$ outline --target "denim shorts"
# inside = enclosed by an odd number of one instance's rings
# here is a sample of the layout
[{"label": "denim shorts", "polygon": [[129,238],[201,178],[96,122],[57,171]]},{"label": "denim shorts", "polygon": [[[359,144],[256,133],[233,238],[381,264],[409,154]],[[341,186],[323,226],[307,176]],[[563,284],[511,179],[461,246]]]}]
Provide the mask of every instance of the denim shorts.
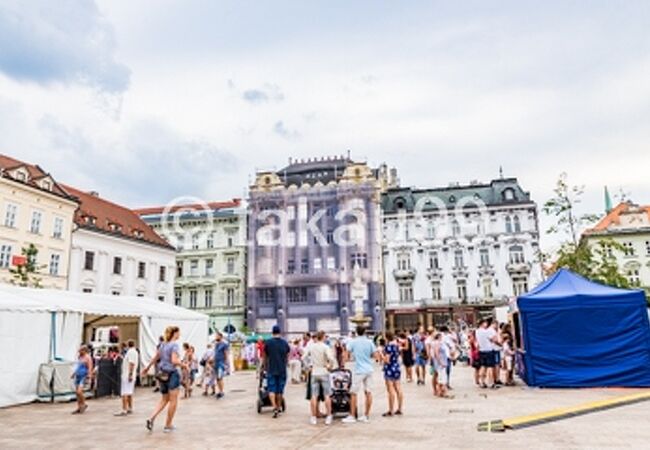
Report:
[{"label": "denim shorts", "polygon": [[311,378],[311,390],[313,395],[318,395],[320,387],[322,387],[324,397],[328,397],[331,396],[331,388],[330,384],[329,375],[324,375],[313,376],[313,374]]},{"label": "denim shorts", "polygon": [[82,388],[84,384],[87,376],[86,374],[75,374],[74,381],[74,386],[77,387],[82,386]]},{"label": "denim shorts", "polygon": [[221,380],[225,377],[226,367],[224,362],[219,362],[215,364],[214,368],[214,372],[216,380]]},{"label": "denim shorts", "polygon": [[286,374],[280,375],[275,375],[267,374],[267,389],[269,393],[276,394],[283,394],[286,382]]},{"label": "denim shorts", "polygon": [[169,379],[165,382],[160,382],[160,391],[162,395],[167,394],[171,391],[180,388],[180,376],[177,370],[170,373]]}]

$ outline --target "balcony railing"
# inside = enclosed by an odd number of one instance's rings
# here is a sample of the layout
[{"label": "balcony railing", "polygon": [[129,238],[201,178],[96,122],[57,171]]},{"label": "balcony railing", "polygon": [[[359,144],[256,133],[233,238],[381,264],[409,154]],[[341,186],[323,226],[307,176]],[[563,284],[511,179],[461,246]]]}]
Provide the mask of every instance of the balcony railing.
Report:
[{"label": "balcony railing", "polygon": [[531,271],[532,265],[530,262],[520,261],[513,261],[506,264],[506,270],[510,273],[528,273]]},{"label": "balcony railing", "polygon": [[395,269],[393,270],[393,274],[396,279],[411,279],[415,278],[416,274],[416,269],[412,268],[408,268],[404,269]]}]

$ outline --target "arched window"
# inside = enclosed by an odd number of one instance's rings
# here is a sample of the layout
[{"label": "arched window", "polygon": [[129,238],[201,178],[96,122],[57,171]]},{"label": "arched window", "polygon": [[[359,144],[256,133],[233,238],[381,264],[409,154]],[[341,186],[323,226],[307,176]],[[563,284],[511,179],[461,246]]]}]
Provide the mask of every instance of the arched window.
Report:
[{"label": "arched window", "polygon": [[513,233],[512,220],[510,216],[506,216],[505,221],[506,229],[506,233]]},{"label": "arched window", "polygon": [[507,188],[502,191],[502,196],[504,201],[512,201],[516,200],[516,196],[514,190],[511,188]]},{"label": "arched window", "polygon": [[517,233],[521,232],[521,227],[520,220],[518,216],[514,216],[513,220],[514,224],[514,231]]}]

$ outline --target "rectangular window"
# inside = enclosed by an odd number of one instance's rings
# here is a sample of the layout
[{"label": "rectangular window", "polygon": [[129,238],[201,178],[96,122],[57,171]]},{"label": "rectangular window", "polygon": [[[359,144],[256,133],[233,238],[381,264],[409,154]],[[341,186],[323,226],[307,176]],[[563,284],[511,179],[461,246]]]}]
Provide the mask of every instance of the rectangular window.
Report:
[{"label": "rectangular window", "polygon": [[177,277],[179,278],[183,277],[183,261],[177,261],[176,266],[177,273]]},{"label": "rectangular window", "polygon": [[181,306],[182,302],[182,291],[180,290],[175,290],[174,297],[176,306]]},{"label": "rectangular window", "polygon": [[517,245],[510,247],[510,263],[515,264],[521,264],[525,263],[525,260],[523,248],[524,247]]},{"label": "rectangular window", "polygon": [[481,267],[488,267],[490,264],[489,251],[487,248],[484,248],[480,249],[480,263]]},{"label": "rectangular window", "polygon": [[165,282],[166,280],[166,267],[164,266],[160,266],[159,269],[159,281],[161,282]]},{"label": "rectangular window", "polygon": [[4,225],[7,227],[14,228],[16,225],[17,206],[13,204],[7,204],[5,214],[5,218]]},{"label": "rectangular window", "polygon": [[294,287],[292,288],[287,288],[287,301],[290,303],[307,303],[307,287]]},{"label": "rectangular window", "polygon": [[201,237],[197,234],[195,235],[193,235],[191,239],[192,245],[191,243],[192,249],[196,250],[199,249],[199,237]]},{"label": "rectangular window", "polygon": [[119,296],[120,295],[120,291],[114,290],[112,292],[111,290],[111,295],[115,296]]},{"label": "rectangular window", "polygon": [[485,299],[489,299],[493,298],[492,285],[492,280],[490,279],[483,279],[482,286],[483,284],[483,296]]},{"label": "rectangular window", "polygon": [[456,250],[454,253],[454,267],[458,269],[460,268],[464,268],[464,258],[463,251],[461,250]]},{"label": "rectangular window", "polygon": [[161,302],[164,302],[165,301],[165,297],[163,296],[158,296],[158,300]]},{"label": "rectangular window", "polygon": [[467,287],[466,280],[460,279],[458,280],[457,281],[457,292],[458,298],[462,301],[466,301],[467,299]]},{"label": "rectangular window", "polygon": [[53,237],[58,239],[62,239],[63,229],[63,219],[59,217],[55,217],[54,222],[53,233]]},{"label": "rectangular window", "polygon": [[92,288],[83,288],[82,291],[84,293],[92,293]]},{"label": "rectangular window", "polygon": [[113,274],[117,275],[121,275],[122,273],[122,258],[120,257],[114,257],[113,262]]},{"label": "rectangular window", "polygon": [[32,214],[32,218],[30,226],[30,232],[35,234],[39,234],[40,233],[40,229],[42,217],[42,213],[39,211],[33,211]]},{"label": "rectangular window", "polygon": [[212,289],[206,289],[204,293],[205,307],[206,308],[212,308],[213,297],[213,293]]},{"label": "rectangular window", "polygon": [[235,301],[235,289],[233,288],[227,288],[226,291],[226,307],[234,307]]},{"label": "rectangular window", "polygon": [[234,238],[231,233],[227,238],[227,247],[229,247],[229,248],[234,246]]},{"label": "rectangular window", "polygon": [[195,277],[199,275],[199,261],[197,260],[190,260],[190,276]]},{"label": "rectangular window", "polygon": [[515,296],[519,296],[525,294],[528,290],[528,281],[526,277],[513,277],[513,292]]},{"label": "rectangular window", "polygon": [[432,285],[432,299],[435,300],[441,300],[442,296],[441,295],[441,287],[440,282],[433,282]]},{"label": "rectangular window", "polygon": [[301,273],[306,274],[310,273],[309,272],[309,263],[307,258],[303,258],[301,261]]},{"label": "rectangular window", "polygon": [[208,249],[212,249],[214,246],[214,233],[209,233],[207,236],[206,242],[206,246]]},{"label": "rectangular window", "polygon": [[632,242],[626,242],[622,243],[622,244],[625,257],[626,256],[634,256],[635,254],[634,246]]},{"label": "rectangular window", "polygon": [[334,243],[334,233],[332,230],[328,230],[326,233],[326,241],[328,245],[330,245]]},{"label": "rectangular window", "polygon": [[431,252],[429,255],[429,268],[432,269],[439,269],[440,267],[439,261],[438,254],[437,252]]},{"label": "rectangular window", "polygon": [[94,270],[94,256],[95,256],[94,252],[90,251],[86,251],[85,253],[84,264],[84,270],[88,270],[90,271]]},{"label": "rectangular window", "polygon": [[229,275],[235,274],[235,258],[233,257],[228,257],[226,262],[227,266],[227,274],[231,274]]},{"label": "rectangular window", "polygon": [[12,247],[9,245],[2,245],[0,248],[0,268],[6,268],[10,266]]},{"label": "rectangular window", "polygon": [[350,256],[350,268],[352,269],[357,265],[361,268],[366,268],[368,267],[367,258],[367,254],[365,253],[352,253]]},{"label": "rectangular window", "polygon": [[196,309],[197,307],[197,291],[195,290],[190,290],[190,309]]},{"label": "rectangular window", "polygon": [[331,271],[334,270],[335,270],[335,258],[333,257],[328,257],[327,260],[327,269]]},{"label": "rectangular window", "polygon": [[407,270],[411,268],[411,266],[410,255],[406,253],[402,253],[398,255],[398,259],[397,264],[399,270]]},{"label": "rectangular window", "polygon": [[412,284],[400,284],[399,287],[399,299],[400,303],[412,303],[413,301],[413,289]]},{"label": "rectangular window", "polygon": [[57,276],[59,274],[60,256],[59,254],[51,254],[50,262],[49,267],[49,274],[53,276]]},{"label": "rectangular window", "polygon": [[265,288],[259,290],[259,300],[261,304],[273,304],[275,301],[275,290],[272,288]]},{"label": "rectangular window", "polygon": [[646,254],[650,256],[650,241],[646,241],[645,243],[646,247]]},{"label": "rectangular window", "polygon": [[287,262],[287,274],[293,274],[295,271],[295,262],[293,259],[289,259]]},{"label": "rectangular window", "polygon": [[313,263],[313,270],[316,272],[322,270],[322,262],[321,258],[314,258]]},{"label": "rectangular window", "polygon": [[146,263],[144,262],[138,262],[138,272],[137,274],[138,278],[142,278],[141,279],[146,277]]},{"label": "rectangular window", "polygon": [[207,276],[211,276],[215,274],[214,267],[214,260],[212,259],[206,259],[205,262],[205,275]]}]

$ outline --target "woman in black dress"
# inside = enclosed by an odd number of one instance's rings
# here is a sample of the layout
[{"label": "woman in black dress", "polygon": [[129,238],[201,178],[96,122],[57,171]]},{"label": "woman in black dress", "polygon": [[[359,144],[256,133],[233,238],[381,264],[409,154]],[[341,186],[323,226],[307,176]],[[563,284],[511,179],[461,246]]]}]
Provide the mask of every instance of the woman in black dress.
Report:
[{"label": "woman in black dress", "polygon": [[407,382],[412,382],[413,377],[414,355],[414,348],[411,333],[402,332],[400,335],[399,341],[402,358],[402,361],[405,367]]}]

